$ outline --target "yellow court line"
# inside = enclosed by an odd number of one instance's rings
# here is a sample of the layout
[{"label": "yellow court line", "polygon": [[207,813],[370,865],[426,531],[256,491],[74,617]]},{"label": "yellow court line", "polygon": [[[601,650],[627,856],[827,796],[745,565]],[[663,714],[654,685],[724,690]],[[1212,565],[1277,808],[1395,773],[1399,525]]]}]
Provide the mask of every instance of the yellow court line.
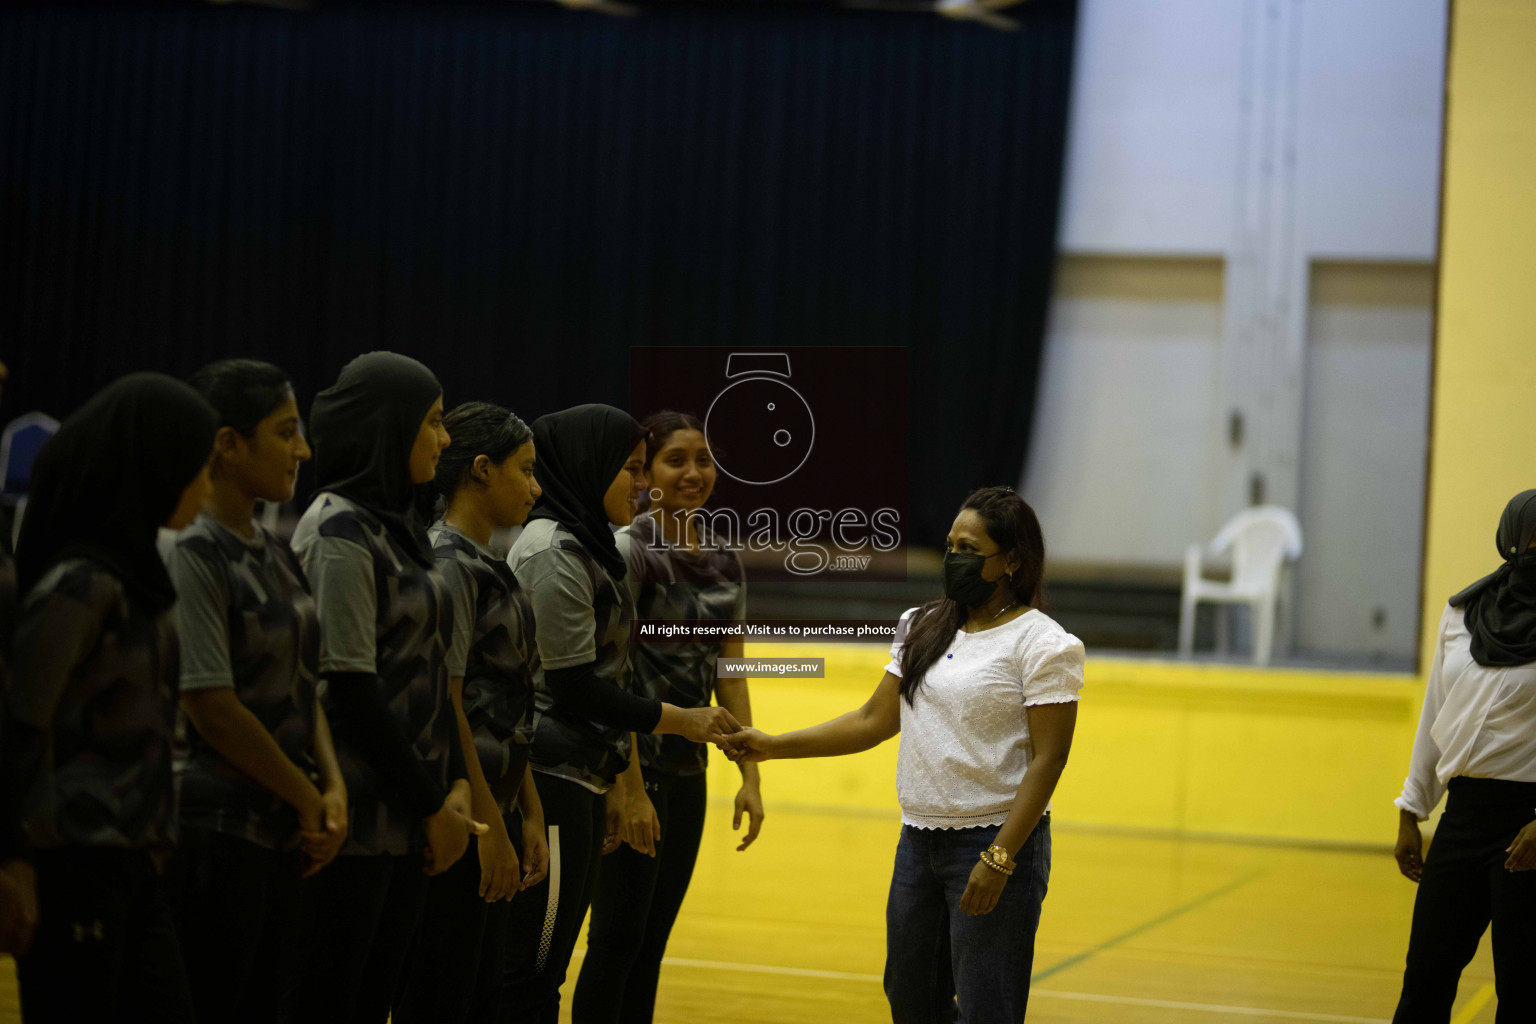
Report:
[{"label": "yellow court line", "polygon": [[[1121,1005],[1140,1006],[1252,1017],[1264,1017],[1335,1024],[1391,1024],[1387,1019],[1287,1010],[1246,1007],[1067,991],[1036,987],[1031,987],[1032,996]],[[716,970],[880,984],[883,980],[880,975],[782,966],[667,957],[662,960],[664,965]],[[576,950],[573,959],[584,955],[585,950]],[[1459,1019],[1451,1024],[1466,1024]]]},{"label": "yellow court line", "polygon": [[1488,1004],[1495,994],[1494,984],[1484,984],[1473,996],[1465,1006],[1451,1019],[1450,1024],[1470,1024],[1484,1007]]}]

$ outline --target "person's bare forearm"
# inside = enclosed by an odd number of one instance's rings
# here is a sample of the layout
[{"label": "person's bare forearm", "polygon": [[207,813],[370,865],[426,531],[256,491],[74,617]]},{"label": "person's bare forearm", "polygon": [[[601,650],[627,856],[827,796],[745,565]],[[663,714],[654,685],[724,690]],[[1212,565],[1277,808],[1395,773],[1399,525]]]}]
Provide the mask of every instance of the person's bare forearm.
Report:
[{"label": "person's bare forearm", "polygon": [[643,773],[640,761],[640,748],[637,734],[632,732],[630,736],[631,740],[630,755],[626,768],[616,776],[616,787],[624,794],[644,791],[644,782]]},{"label": "person's bare forearm", "polygon": [[203,739],[237,769],[297,809],[313,808],[319,801],[320,793],[308,777],[283,751],[269,732],[240,700],[233,689],[219,688],[184,692],[181,700],[191,722]]},{"label": "person's bare forearm", "polygon": [[[744,678],[719,679],[716,689],[717,703],[731,713],[742,727],[752,727],[751,705],[747,682]],[[745,761],[738,763],[744,782],[757,783],[760,779],[758,763]]]},{"label": "person's bare forearm", "polygon": [[728,710],[744,728],[752,725],[751,706],[746,679],[732,679],[722,679],[717,682],[716,693],[717,703]]},{"label": "person's bare forearm", "polygon": [[1035,759],[1030,764],[1011,805],[1008,818],[1000,829],[994,842],[1007,848],[1011,860],[1028,840],[1044,814],[1067,761],[1065,755]]},{"label": "person's bare forearm", "polygon": [[872,748],[890,737],[895,732],[884,732],[863,707],[818,725],[770,737],[767,748],[773,758],[802,758],[836,756],[858,753]]},{"label": "person's bare forearm", "polygon": [[315,712],[315,731],[312,743],[312,754],[315,760],[322,790],[326,792],[332,792],[344,788],[344,781],[335,752],[333,740],[325,712],[317,698]]},{"label": "person's bare forearm", "polygon": [[676,735],[685,735],[687,727],[687,709],[664,702],[660,706],[661,710],[660,717],[651,733],[657,735],[671,734]]},{"label": "person's bare forearm", "polygon": [[1068,760],[1077,717],[1076,701],[1028,705],[1026,712],[1029,732],[1034,751],[1011,805],[1008,818],[1000,829],[994,843],[1006,847],[1011,860],[1021,849],[1041,820]]},{"label": "person's bare forearm", "polygon": [[462,702],[463,678],[454,676],[449,683],[449,691],[459,737],[464,756],[465,769],[469,787],[471,812],[474,819],[489,824],[493,830],[505,828],[494,797],[486,780],[471,730]]},{"label": "person's bare forearm", "polygon": [[541,799],[539,795],[532,767],[525,769],[518,796],[519,811],[525,820],[534,820],[542,823],[544,819]]}]

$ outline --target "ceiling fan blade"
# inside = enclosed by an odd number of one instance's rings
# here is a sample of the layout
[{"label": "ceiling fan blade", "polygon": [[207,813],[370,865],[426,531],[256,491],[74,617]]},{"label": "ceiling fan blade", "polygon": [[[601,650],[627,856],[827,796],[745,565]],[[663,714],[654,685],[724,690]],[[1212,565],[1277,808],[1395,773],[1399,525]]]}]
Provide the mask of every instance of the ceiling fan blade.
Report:
[{"label": "ceiling fan blade", "polygon": [[1020,27],[1019,23],[1013,19],[987,9],[975,0],[940,0],[935,8],[937,13],[944,17],[954,20],[975,22],[997,30],[1008,31],[1017,31]]},{"label": "ceiling fan blade", "polygon": [[1001,31],[1018,31],[1021,27],[1020,23],[1014,19],[994,12],[985,8],[979,8],[973,16],[973,20],[990,28]]}]

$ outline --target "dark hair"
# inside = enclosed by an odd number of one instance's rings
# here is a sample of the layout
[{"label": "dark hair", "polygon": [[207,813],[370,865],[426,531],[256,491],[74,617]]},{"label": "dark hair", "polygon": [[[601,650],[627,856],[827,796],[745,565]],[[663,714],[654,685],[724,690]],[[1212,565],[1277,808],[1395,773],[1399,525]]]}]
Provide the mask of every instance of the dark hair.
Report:
[{"label": "dark hair", "polygon": [[[1042,532],[1035,512],[1011,487],[991,486],[970,492],[959,511],[974,510],[982,518],[988,536],[999,545],[999,553],[1012,552],[1019,558],[1019,567],[1006,579],[1020,599],[1037,608],[1044,605],[1043,573],[1045,552]],[[945,596],[922,605],[913,616],[901,653],[900,694],[911,704],[927,670],[945,653],[964,621],[966,610],[963,605]]]},{"label": "dark hair", "polygon": [[704,434],[704,424],[695,416],[691,414],[672,410],[662,410],[648,416],[641,424],[646,433],[647,451],[644,465],[648,470],[666,438],[680,430],[695,430]]},{"label": "dark hair", "polygon": [[517,416],[501,406],[484,402],[467,402],[457,406],[444,416],[443,423],[451,442],[441,454],[433,481],[419,488],[417,511],[423,522],[429,522],[436,517],[439,501],[445,507],[465,484],[475,459],[483,453],[497,466],[533,437],[531,429]]},{"label": "dark hair", "polygon": [[252,438],[259,423],[279,407],[292,393],[291,381],[283,370],[267,362],[247,359],[225,359],[204,366],[188,378],[188,382],[218,413],[220,427],[228,426],[244,437]]}]

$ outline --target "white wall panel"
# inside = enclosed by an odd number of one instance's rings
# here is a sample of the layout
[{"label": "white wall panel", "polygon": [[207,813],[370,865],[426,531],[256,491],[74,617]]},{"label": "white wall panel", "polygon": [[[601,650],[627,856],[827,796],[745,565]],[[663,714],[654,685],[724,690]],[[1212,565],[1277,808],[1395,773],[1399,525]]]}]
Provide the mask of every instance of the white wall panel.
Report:
[{"label": "white wall panel", "polygon": [[1239,130],[1238,90],[1241,67],[1243,5],[1229,0],[1084,0],[1080,13],[1065,180],[1061,246],[1069,252],[1095,252],[1210,255],[1224,252],[1229,244],[1237,178]]}]

